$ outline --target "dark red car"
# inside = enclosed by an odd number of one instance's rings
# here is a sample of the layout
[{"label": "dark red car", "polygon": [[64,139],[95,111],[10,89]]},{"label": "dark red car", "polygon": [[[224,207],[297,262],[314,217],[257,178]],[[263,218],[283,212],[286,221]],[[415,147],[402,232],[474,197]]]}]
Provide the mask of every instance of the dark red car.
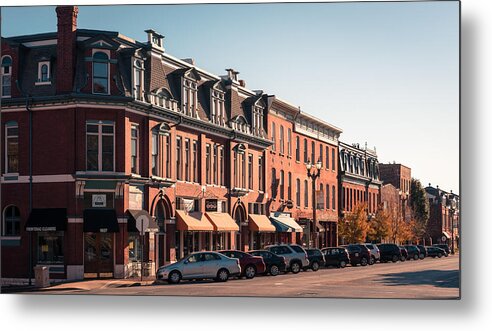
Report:
[{"label": "dark red car", "polygon": [[254,256],[244,252],[235,250],[223,250],[218,252],[231,258],[235,258],[239,259],[241,270],[241,275],[239,276],[244,276],[249,279],[254,278],[257,273],[263,274],[266,270],[266,266],[264,262],[262,257]]}]

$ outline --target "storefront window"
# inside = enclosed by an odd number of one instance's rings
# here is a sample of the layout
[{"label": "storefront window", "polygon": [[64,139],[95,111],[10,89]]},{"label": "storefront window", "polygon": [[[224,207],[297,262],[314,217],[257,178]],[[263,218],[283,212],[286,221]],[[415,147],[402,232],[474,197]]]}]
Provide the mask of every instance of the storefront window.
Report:
[{"label": "storefront window", "polygon": [[133,262],[141,261],[142,260],[141,255],[142,251],[141,247],[141,243],[140,236],[137,234],[129,234],[128,244],[129,252],[129,260]]},{"label": "storefront window", "polygon": [[38,232],[37,253],[37,262],[44,264],[58,264],[64,262],[63,243],[63,232]]}]

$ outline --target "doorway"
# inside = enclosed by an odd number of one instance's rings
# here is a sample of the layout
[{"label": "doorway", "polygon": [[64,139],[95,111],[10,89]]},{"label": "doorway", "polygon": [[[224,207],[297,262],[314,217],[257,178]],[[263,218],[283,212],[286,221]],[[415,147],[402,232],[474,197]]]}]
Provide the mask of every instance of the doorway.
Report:
[{"label": "doorway", "polygon": [[113,243],[113,233],[84,233],[84,278],[105,278],[114,276]]}]

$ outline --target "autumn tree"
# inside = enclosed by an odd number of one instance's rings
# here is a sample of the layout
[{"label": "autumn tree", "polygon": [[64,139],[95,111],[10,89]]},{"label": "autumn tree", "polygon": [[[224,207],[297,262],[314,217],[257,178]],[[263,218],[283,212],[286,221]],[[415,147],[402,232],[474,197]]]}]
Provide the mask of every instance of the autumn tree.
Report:
[{"label": "autumn tree", "polygon": [[381,242],[388,237],[391,224],[391,215],[389,211],[382,208],[379,208],[374,218],[370,222],[370,227],[368,233],[368,239],[371,241],[377,241]]},{"label": "autumn tree", "polygon": [[353,211],[345,216],[339,224],[339,234],[342,239],[347,243],[353,243],[364,242],[368,233],[369,229],[369,224],[367,220],[367,205],[364,203],[360,203],[355,206]]}]

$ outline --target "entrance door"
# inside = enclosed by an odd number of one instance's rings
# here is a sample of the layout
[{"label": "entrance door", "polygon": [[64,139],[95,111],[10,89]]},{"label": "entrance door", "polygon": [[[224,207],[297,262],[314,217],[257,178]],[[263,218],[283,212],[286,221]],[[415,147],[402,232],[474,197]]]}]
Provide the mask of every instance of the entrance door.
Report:
[{"label": "entrance door", "polygon": [[84,277],[89,278],[94,277],[98,278],[105,277],[113,277],[113,233],[85,233],[84,238],[85,242],[84,255]]}]

